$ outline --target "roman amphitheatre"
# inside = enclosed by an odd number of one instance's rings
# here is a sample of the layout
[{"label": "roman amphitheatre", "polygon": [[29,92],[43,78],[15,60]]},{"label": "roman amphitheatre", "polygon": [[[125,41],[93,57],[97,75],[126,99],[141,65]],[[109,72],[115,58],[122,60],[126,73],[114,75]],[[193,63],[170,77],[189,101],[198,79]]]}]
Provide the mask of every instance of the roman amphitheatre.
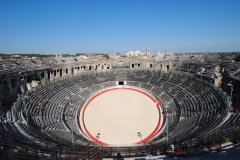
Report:
[{"label": "roman amphitheatre", "polygon": [[239,132],[240,119],[239,108],[239,73],[240,63],[236,60],[238,55],[231,53],[219,54],[221,53],[209,54],[171,54],[126,56],[112,55],[107,56],[97,55],[87,55],[63,57],[58,55],[54,57],[40,58],[5,60],[0,61],[0,134],[1,158],[6,159],[106,159],[146,157],[159,160],[162,155],[167,157],[176,156],[188,156],[221,151],[226,144],[234,146],[240,141]]}]

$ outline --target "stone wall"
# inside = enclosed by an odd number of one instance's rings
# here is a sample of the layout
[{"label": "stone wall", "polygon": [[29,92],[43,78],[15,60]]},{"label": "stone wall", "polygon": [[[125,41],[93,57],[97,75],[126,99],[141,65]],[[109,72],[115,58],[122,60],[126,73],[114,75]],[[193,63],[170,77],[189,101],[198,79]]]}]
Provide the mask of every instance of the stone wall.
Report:
[{"label": "stone wall", "polygon": [[5,108],[9,108],[13,103],[16,99],[18,95],[32,89],[32,88],[36,87],[40,84],[47,81],[62,78],[66,78],[70,76],[77,76],[75,75],[90,73],[95,74],[110,71],[114,69],[122,69],[122,68],[131,70],[146,69],[150,71],[159,70],[163,70],[167,72],[175,67],[171,61],[160,62],[150,61],[143,61],[137,60],[135,61],[126,61],[104,62],[92,62],[90,63],[86,62],[82,62],[71,64],[65,64],[55,65],[52,67],[30,71],[15,72],[7,74],[2,75],[0,79],[0,101]]}]

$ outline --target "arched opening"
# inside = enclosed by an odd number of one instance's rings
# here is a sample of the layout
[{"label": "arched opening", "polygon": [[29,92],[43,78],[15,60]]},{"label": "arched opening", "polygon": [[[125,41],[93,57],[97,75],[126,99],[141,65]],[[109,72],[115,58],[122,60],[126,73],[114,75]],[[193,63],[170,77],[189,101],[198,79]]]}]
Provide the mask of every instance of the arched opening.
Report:
[{"label": "arched opening", "polygon": [[71,69],[71,74],[74,74],[74,68]]},{"label": "arched opening", "polygon": [[47,71],[48,81],[50,78],[50,71]]},{"label": "arched opening", "polygon": [[15,80],[13,79],[11,79],[11,87],[14,89],[16,86]]},{"label": "arched opening", "polygon": [[166,66],[167,70],[169,70],[169,65]]},{"label": "arched opening", "polygon": [[31,83],[32,80],[30,76],[28,74],[27,79],[27,83]]},{"label": "arched opening", "polygon": [[42,72],[41,75],[41,79],[44,79],[44,72]]},{"label": "arched opening", "polygon": [[66,68],[66,74],[68,74],[68,68]]},{"label": "arched opening", "polygon": [[60,77],[62,77],[62,69],[60,69]]}]

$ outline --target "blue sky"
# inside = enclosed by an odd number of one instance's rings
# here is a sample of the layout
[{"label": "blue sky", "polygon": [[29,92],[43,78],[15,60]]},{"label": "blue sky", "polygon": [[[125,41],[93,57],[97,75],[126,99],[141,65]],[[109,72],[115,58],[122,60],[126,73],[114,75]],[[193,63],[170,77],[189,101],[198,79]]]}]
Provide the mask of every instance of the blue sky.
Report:
[{"label": "blue sky", "polygon": [[144,50],[148,40],[150,41],[154,52],[191,52],[240,51],[240,0],[0,0],[0,52],[5,53],[68,53],[91,52],[124,53],[130,50]]}]

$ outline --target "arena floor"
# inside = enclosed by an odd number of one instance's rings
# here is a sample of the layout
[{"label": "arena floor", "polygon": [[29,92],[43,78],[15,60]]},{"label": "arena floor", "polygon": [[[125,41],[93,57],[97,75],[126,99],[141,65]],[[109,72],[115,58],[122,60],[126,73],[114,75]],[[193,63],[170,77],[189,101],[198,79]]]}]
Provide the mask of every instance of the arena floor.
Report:
[{"label": "arena floor", "polygon": [[[134,88],[124,87],[118,88],[113,88],[106,90],[100,92],[88,100],[88,101],[84,106],[81,112],[82,118],[80,121],[81,127],[84,131],[86,135],[90,137],[93,140],[101,144],[105,145],[118,146],[122,146],[138,144],[145,142],[154,136],[156,132],[160,129],[163,119],[159,102],[154,99],[151,95],[138,89]],[[138,132],[140,132],[142,136],[139,136]],[[99,137],[97,136],[99,133]]]}]

